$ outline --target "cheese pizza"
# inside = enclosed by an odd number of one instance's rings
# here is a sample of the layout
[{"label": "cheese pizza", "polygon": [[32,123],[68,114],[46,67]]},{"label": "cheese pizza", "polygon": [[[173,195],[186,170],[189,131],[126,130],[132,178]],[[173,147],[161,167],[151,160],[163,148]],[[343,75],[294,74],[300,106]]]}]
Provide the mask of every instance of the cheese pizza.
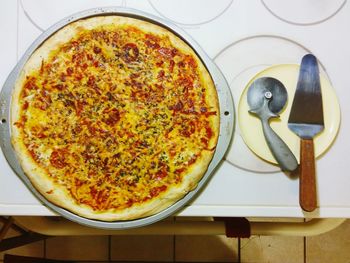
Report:
[{"label": "cheese pizza", "polygon": [[87,18],[76,21],[62,28],[45,41],[28,59],[16,82],[12,96],[11,109],[11,140],[21,166],[33,185],[47,200],[80,216],[92,219],[106,221],[131,220],[153,215],[172,205],[196,187],[207,170],[215,151],[219,133],[219,110],[217,93],[213,82],[206,68],[191,47],[169,30],[149,22],[122,16],[109,15]]}]

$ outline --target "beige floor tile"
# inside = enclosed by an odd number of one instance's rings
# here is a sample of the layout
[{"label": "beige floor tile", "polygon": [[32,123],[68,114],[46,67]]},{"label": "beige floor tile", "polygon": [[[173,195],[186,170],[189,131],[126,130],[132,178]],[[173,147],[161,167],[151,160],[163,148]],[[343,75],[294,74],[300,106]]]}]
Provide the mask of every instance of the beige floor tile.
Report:
[{"label": "beige floor tile", "polygon": [[[37,241],[39,242],[32,243],[27,245],[12,249],[2,252],[0,252],[0,260],[4,260],[3,259],[4,254],[18,255],[23,256],[42,257],[44,257],[44,241]],[[10,229],[5,237],[5,238],[16,237],[14,236],[19,236],[20,234],[12,229]],[[0,228],[3,225],[1,224]]]},{"label": "beige floor tile", "polygon": [[236,262],[238,259],[238,240],[224,236],[176,236],[175,243],[175,257],[176,261],[180,261],[187,262],[191,261],[202,262]]},{"label": "beige floor tile", "polygon": [[117,261],[125,260],[126,261],[148,261],[153,262],[158,261],[162,261],[166,262],[173,261],[173,256],[174,236],[158,236],[146,235],[144,236],[112,236],[111,241],[111,259]]},{"label": "beige floor tile", "polygon": [[68,236],[63,237],[54,237],[46,240],[46,257],[51,259],[70,260],[80,260],[97,261],[108,260],[108,254],[109,247],[108,236],[74,236],[72,237]]},{"label": "beige floor tile", "polygon": [[306,253],[307,263],[325,262],[330,263],[346,263],[350,262],[350,220],[347,220],[341,225],[337,228],[331,231],[317,236],[311,237],[306,237]]},{"label": "beige floor tile", "polygon": [[253,236],[248,239],[241,239],[241,263],[278,263],[282,262],[287,263],[302,263],[304,259],[304,241],[303,237],[292,237],[270,236]]},{"label": "beige floor tile", "polygon": [[0,258],[2,261],[4,254],[18,255],[22,256],[39,257],[41,258],[44,257],[44,241],[40,241],[33,243],[23,246],[13,249],[8,250],[0,253]]}]

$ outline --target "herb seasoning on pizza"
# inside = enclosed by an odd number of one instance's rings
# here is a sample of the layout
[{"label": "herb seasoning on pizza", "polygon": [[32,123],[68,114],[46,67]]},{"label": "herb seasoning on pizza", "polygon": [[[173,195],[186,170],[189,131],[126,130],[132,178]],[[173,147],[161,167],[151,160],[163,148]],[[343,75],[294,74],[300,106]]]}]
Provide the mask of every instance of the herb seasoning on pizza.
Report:
[{"label": "herb seasoning on pizza", "polygon": [[187,44],[168,30],[148,22],[125,17],[106,16],[90,18],[71,23],[54,34],[37,49],[26,63],[16,83],[11,103],[12,133],[12,143],[24,170],[34,186],[51,202],[86,218],[108,221],[137,219],[157,213],[173,204],[194,188],[206,171],[214,153],[219,133],[219,112],[217,95],[212,79],[199,58]]}]

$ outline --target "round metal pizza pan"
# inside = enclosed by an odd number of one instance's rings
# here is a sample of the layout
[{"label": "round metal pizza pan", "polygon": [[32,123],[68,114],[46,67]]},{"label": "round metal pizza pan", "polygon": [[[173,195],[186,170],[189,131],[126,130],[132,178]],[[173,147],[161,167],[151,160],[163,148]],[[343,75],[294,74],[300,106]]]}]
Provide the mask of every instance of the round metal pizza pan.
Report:
[{"label": "round metal pizza pan", "polygon": [[[234,108],[231,93],[228,84],[220,70],[195,41],[183,30],[172,23],[160,18],[141,11],[127,8],[107,7],[93,9],[81,12],[65,18],[48,29],[37,38],[28,49],[7,78],[2,88],[0,95],[0,145],[6,159],[11,167],[34,195],[46,206],[58,214],[72,221],[88,226],[106,229],[125,229],[143,226],[154,223],[174,214],[182,208],[202,190],[222,160],[232,138],[234,127]],[[124,221],[106,222],[84,218],[51,203],[36,190],[22,170],[11,144],[10,113],[12,91],[18,76],[26,62],[33,52],[54,33],[70,23],[78,20],[96,16],[106,16],[113,15],[125,16],[147,21],[161,26],[176,34],[186,42],[197,54],[204,63],[208,70],[215,84],[219,99],[220,113],[220,131],[219,138],[215,153],[207,171],[200,181],[197,187],[171,206],[154,215],[139,219]]]}]

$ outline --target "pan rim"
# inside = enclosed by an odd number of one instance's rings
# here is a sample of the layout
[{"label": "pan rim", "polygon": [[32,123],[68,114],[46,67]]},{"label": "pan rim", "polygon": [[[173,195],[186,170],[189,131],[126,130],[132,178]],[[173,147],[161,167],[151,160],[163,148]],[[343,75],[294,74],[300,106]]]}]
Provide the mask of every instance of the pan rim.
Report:
[{"label": "pan rim", "polygon": [[[233,134],[235,117],[233,101],[230,89],[226,80],[220,70],[193,38],[183,30],[170,22],[158,17],[139,10],[122,7],[102,7],[85,10],[77,13],[65,18],[56,23],[41,34],[29,47],[7,78],[3,85],[0,95],[0,116],[1,120],[0,125],[0,145],[4,155],[8,163],[14,172],[24,183],[27,187],[39,200],[44,205],[58,214],[74,222],[87,226],[110,230],[131,228],[145,226],[161,220],[177,212],[202,191],[214,172],[220,164],[229,146]],[[206,172],[198,183],[197,187],[188,193],[182,198],[170,206],[156,214],[143,218],[125,221],[120,221],[108,222],[85,218],[53,204],[40,194],[32,184],[21,168],[11,144],[10,123],[10,113],[12,92],[14,84],[26,62],[36,49],[40,47],[51,35],[67,25],[78,20],[98,16],[106,16],[108,15],[125,16],[147,21],[165,28],[175,34],[187,43],[194,51],[202,61],[212,78],[218,94],[220,113],[220,133],[215,153]]]}]

